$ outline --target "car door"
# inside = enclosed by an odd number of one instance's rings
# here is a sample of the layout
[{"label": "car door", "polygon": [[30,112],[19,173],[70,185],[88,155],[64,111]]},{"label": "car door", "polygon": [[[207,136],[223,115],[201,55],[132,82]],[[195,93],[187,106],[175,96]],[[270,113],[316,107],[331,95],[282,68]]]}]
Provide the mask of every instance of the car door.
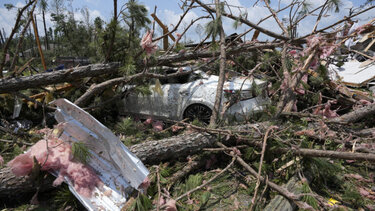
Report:
[{"label": "car door", "polygon": [[190,73],[189,75],[182,75],[170,78],[161,86],[163,94],[156,97],[155,101],[159,104],[159,115],[162,117],[176,120],[180,120],[180,114],[184,103],[191,93],[187,90],[183,88],[189,84]]},{"label": "car door", "polygon": [[162,85],[163,96],[160,95],[155,98],[156,101],[160,107],[159,108],[159,114],[162,118],[163,117],[171,119],[178,120],[179,115],[178,114],[179,107],[181,103],[181,97],[179,92],[181,85],[182,84],[164,84],[166,85]]},{"label": "car door", "polygon": [[158,103],[155,102],[159,99],[158,93],[153,92],[153,86],[148,87],[150,88],[151,93],[150,95],[139,93],[135,91],[130,91],[123,100],[123,105],[125,112],[134,115],[138,115],[147,117],[150,116],[159,116],[158,113]]}]

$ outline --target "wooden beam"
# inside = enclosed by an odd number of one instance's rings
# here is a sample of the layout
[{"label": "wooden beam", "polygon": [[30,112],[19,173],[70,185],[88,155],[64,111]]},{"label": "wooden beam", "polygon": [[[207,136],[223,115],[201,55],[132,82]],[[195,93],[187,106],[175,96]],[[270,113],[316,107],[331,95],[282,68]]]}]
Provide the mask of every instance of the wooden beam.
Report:
[{"label": "wooden beam", "polygon": [[[174,41],[176,41],[175,37],[170,33],[169,33],[168,29],[161,21],[156,15],[154,12],[153,14],[150,15],[154,18],[154,19],[159,25],[163,30],[163,35],[168,34],[169,37]],[[168,46],[168,38],[167,36],[163,38],[163,46],[164,50],[167,50]]]},{"label": "wooden beam", "polygon": [[44,70],[45,72],[47,69],[43,53],[40,42],[38,33],[38,29],[37,29],[33,14],[31,14],[30,17],[31,18],[34,30],[34,32],[38,48],[40,56],[41,56],[41,59]]}]

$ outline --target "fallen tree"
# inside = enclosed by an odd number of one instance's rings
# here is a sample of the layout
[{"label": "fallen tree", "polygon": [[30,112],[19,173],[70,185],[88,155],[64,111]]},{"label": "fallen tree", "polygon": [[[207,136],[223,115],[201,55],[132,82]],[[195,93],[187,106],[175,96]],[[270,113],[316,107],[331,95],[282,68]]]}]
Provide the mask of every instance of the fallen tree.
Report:
[{"label": "fallen tree", "polygon": [[64,70],[50,72],[37,74],[31,76],[15,77],[17,78],[0,79],[0,93],[4,93],[13,92],[30,88],[38,88],[42,86],[50,85],[59,83],[76,81],[85,77],[93,77],[105,74],[112,73],[116,72],[119,66],[119,63],[110,63],[106,64],[96,64],[68,69]]},{"label": "fallen tree", "polygon": [[[201,58],[210,58],[214,55],[218,55],[221,53],[218,51],[214,51],[214,52],[205,50],[207,51],[190,51],[182,53],[170,54],[157,57],[155,62],[150,65],[168,65],[172,63],[185,61],[189,60],[193,60]],[[269,49],[273,49],[283,44],[279,42],[274,42],[276,43],[262,43],[246,44],[242,44],[242,45],[226,49],[226,54],[229,55],[234,55],[239,54],[245,52],[250,52],[258,50]]]},{"label": "fallen tree", "polygon": [[[194,130],[201,131],[184,134],[161,140],[149,141],[129,147],[130,151],[132,152],[146,164],[154,164],[169,160],[175,160],[187,157],[187,156],[202,152],[204,148],[214,147],[218,141],[220,141],[216,135],[237,137],[237,133],[245,133],[253,138],[248,138],[244,140],[250,145],[261,148],[263,132],[267,130],[270,122],[263,122],[263,123],[243,125],[234,127],[233,130],[207,129],[191,125]],[[306,157],[323,157],[335,159],[362,160],[366,160],[371,162],[375,162],[375,154],[367,153],[362,153],[342,152],[325,150],[309,149],[293,148],[279,148],[267,151],[270,153],[277,153],[281,154],[290,152],[295,155]],[[15,177],[8,166],[0,170],[0,197],[5,197],[15,195],[22,193],[31,192],[35,191],[38,186],[33,180],[26,177]],[[41,190],[51,188],[51,181],[44,181],[41,185]]]}]

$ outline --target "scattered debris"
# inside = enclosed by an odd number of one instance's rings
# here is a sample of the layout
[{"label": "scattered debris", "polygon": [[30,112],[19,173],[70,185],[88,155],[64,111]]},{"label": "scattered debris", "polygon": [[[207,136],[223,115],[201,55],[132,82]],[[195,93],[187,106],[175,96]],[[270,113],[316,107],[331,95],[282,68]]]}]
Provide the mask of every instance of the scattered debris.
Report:
[{"label": "scattered debris", "polygon": [[[152,23],[147,14],[147,8],[136,1],[128,1],[117,10],[117,1],[113,1],[113,17],[108,24],[97,17],[93,24],[78,21],[68,15],[56,16],[53,31],[42,33],[55,35],[39,38],[36,23],[40,19],[27,12],[36,9],[36,0],[31,0],[17,11],[16,22],[10,34],[0,31],[0,132],[0,196],[3,207],[20,208],[26,203],[29,209],[42,209],[43,204],[53,204],[49,209],[77,209],[81,203],[88,210],[281,210],[329,210],[334,209],[373,210],[375,206],[374,182],[375,174],[375,125],[372,120],[375,114],[375,18],[364,24],[362,15],[375,8],[371,0],[357,7],[343,10],[346,16],[323,28],[322,21],[342,6],[336,1],[307,5],[305,1],[282,2],[256,1],[253,10],[262,5],[269,14],[259,14],[259,22],[245,13],[248,9],[216,1],[211,5],[198,0],[181,2],[182,13],[173,25],[163,24],[156,7],[151,15],[158,24]],[[233,19],[236,30],[241,23],[241,31],[229,31],[223,19]],[[188,37],[193,26],[200,39],[197,44]],[[26,33],[31,20],[35,29],[34,36],[37,40],[37,49],[31,32]],[[264,28],[262,22],[271,20],[278,29]],[[301,36],[300,27],[303,23],[305,31],[311,24],[311,32]],[[163,39],[163,50],[159,49],[157,42]],[[89,17],[89,11],[81,10],[85,17]],[[7,3],[8,10],[18,7]],[[56,178],[50,177],[40,170],[53,174]],[[198,23],[202,20],[207,20],[203,26]],[[49,194],[48,199],[43,198],[43,194]]]},{"label": "scattered debris", "polygon": [[[146,189],[148,185],[145,182],[149,173],[140,160],[127,149],[111,131],[86,112],[72,103],[65,99],[58,99],[51,103],[57,106],[55,117],[59,123],[54,130],[48,129],[42,129],[40,132],[45,134],[45,138],[41,140],[34,145],[25,153],[18,156],[7,164],[16,176],[24,176],[28,175],[39,165],[41,171],[49,171],[57,177],[53,184],[55,186],[59,185],[64,181],[69,184],[70,189],[88,210],[96,210],[100,209],[111,210],[120,210],[125,204],[133,189]],[[87,166],[73,156],[72,149],[75,143],[83,143],[88,148],[90,156],[87,161]]]}]

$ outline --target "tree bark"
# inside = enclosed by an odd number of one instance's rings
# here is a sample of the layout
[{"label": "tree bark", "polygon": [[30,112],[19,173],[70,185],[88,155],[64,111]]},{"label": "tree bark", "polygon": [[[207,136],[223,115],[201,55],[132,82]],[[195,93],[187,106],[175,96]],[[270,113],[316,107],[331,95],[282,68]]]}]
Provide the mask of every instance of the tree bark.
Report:
[{"label": "tree bark", "polygon": [[[279,34],[273,32],[259,26],[259,25],[252,22],[247,19],[240,16],[239,17],[234,15],[230,13],[226,13],[225,11],[222,11],[222,15],[227,17],[236,21],[240,21],[240,22],[253,28],[271,37],[282,40],[289,40],[289,38]],[[196,2],[207,10],[214,13],[217,13],[217,9],[214,8],[207,5],[203,3],[199,0],[195,0],[195,2]]]},{"label": "tree bark", "polygon": [[46,26],[45,15],[45,11],[43,8],[42,13],[43,22],[45,34],[45,50],[49,50],[48,34]]},{"label": "tree bark", "polygon": [[188,72],[178,72],[166,75],[157,74],[151,73],[140,73],[130,76],[120,77],[108,80],[101,83],[92,85],[87,91],[74,102],[75,105],[82,107],[88,104],[91,98],[96,95],[103,91],[108,87],[109,87],[123,83],[128,83],[134,80],[142,78],[151,78],[166,79],[166,78],[189,74],[192,72],[190,71],[186,71]]},{"label": "tree bark", "polygon": [[357,122],[362,119],[373,116],[375,113],[375,104],[371,104],[371,105],[366,106],[348,113],[343,115],[339,117],[337,117],[329,121],[329,122],[338,123],[344,123],[344,124]]},{"label": "tree bark", "polygon": [[[134,145],[129,148],[134,154],[146,164],[155,164],[163,161],[174,160],[202,152],[204,148],[214,147],[219,139],[216,136],[205,132],[193,132],[195,133],[185,134],[165,139],[154,141],[148,141],[144,143]],[[28,179],[25,177],[15,177],[8,167],[0,169],[0,198],[15,194],[16,195],[21,192],[32,192],[36,190],[36,185],[32,185],[33,181]],[[283,153],[292,152],[294,155],[312,157],[323,157],[354,160],[365,160],[375,162],[375,154],[361,153],[341,152],[320,150],[308,149],[300,149],[278,148],[269,153]],[[247,135],[257,139],[261,138],[262,134],[257,131],[258,129],[263,133],[270,124],[264,121],[263,123],[251,124],[233,127],[233,130],[238,131],[246,131]],[[261,144],[263,143],[254,141],[251,145],[258,146],[257,143]],[[49,188],[50,184],[44,187],[45,188]],[[45,186],[44,182],[42,185]]]},{"label": "tree bark", "polygon": [[59,83],[75,81],[85,77],[92,77],[117,71],[118,67],[118,63],[110,63],[108,64],[97,64],[91,65],[59,71],[38,74],[30,76],[26,76],[17,78],[4,79],[0,79],[0,93],[4,93],[13,92],[30,88],[37,88],[43,86]]},{"label": "tree bark", "polygon": [[114,8],[114,16],[110,26],[112,31],[109,45],[105,60],[107,62],[111,61],[112,59],[112,55],[113,49],[115,38],[117,26],[118,19],[117,14],[117,0],[113,0]]},{"label": "tree bark", "polygon": [[[215,52],[209,51],[198,52],[200,51],[196,52],[190,52],[171,54],[163,56],[158,57],[154,63],[149,65],[151,66],[158,65],[167,65],[178,62],[190,60],[193,60],[201,58],[208,58],[212,57],[213,53],[215,55],[219,55],[218,51]],[[227,55],[233,55],[248,52],[265,49],[272,49],[278,47],[282,45],[282,43],[274,42],[276,43],[265,43],[245,44],[227,49],[226,52]]]},{"label": "tree bark", "polygon": [[52,175],[47,177],[41,181],[43,183],[39,184],[37,184],[34,179],[33,181],[30,177],[18,177],[14,175],[9,167],[5,167],[5,168],[0,169],[0,198],[4,198],[8,197],[8,198],[16,196],[19,196],[23,194],[31,193],[36,191],[38,187],[40,187],[39,191],[48,190],[54,188],[52,185],[53,180],[55,179]]},{"label": "tree bark", "polygon": [[24,38],[24,36],[31,21],[31,16],[26,23],[26,24],[23,29],[19,37],[19,40],[16,48],[15,55],[13,57],[12,62],[9,69],[9,72],[12,72],[13,70],[13,77],[15,72],[14,68],[16,64],[19,55],[19,51],[21,50]]},{"label": "tree bark", "polygon": [[[150,141],[132,146],[129,149],[146,164],[154,164],[166,160],[171,160],[185,157],[191,154],[195,154],[202,151],[203,148],[213,146],[217,142],[217,138],[206,133],[191,133],[157,141]],[[24,193],[36,191],[37,185],[27,177],[16,177],[11,171],[9,167],[0,169],[0,198],[12,195],[17,195],[20,193]],[[51,188],[52,181],[50,180],[48,184],[44,183],[41,185],[45,188]]]},{"label": "tree bark", "polygon": [[[297,208],[295,204],[290,202],[288,199],[280,195],[275,196],[264,209],[264,211],[292,211],[296,209]],[[286,189],[296,195],[298,195],[302,193],[302,186],[303,184],[296,174],[282,187],[286,188]],[[305,182],[310,183],[312,179],[312,178],[309,178],[305,180],[307,181]]]},{"label": "tree bark", "polygon": [[210,120],[210,125],[211,127],[215,127],[218,119],[221,102],[222,101],[223,89],[225,78],[225,66],[226,54],[225,49],[226,51],[225,44],[225,36],[222,24],[221,15],[220,3],[219,0],[215,0],[216,10],[217,10],[216,14],[216,18],[219,22],[220,42],[220,60],[219,75],[219,79],[216,91],[215,101],[214,106]]}]

